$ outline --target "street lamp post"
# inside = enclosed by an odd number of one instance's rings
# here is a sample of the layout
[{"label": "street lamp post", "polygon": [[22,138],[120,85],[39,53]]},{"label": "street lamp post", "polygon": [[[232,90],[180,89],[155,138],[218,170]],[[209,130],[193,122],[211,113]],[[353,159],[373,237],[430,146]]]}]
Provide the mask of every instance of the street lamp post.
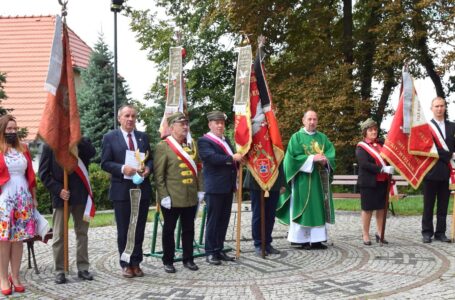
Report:
[{"label": "street lamp post", "polygon": [[111,9],[114,13],[114,89],[113,93],[114,103],[114,129],[117,129],[117,96],[118,92],[117,81],[117,13],[121,11],[123,7],[124,0],[112,0]]}]

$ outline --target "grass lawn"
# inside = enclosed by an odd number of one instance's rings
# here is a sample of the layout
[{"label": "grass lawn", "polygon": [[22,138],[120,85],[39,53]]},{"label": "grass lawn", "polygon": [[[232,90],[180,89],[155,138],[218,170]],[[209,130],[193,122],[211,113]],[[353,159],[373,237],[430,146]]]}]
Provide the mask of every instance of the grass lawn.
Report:
[{"label": "grass lawn", "polygon": [[[391,202],[393,203],[394,210],[397,215],[421,215],[423,211],[423,195],[411,195],[413,196],[408,196],[400,200],[395,201]],[[334,199],[335,210],[354,211],[360,211],[360,199]],[[453,202],[453,197],[450,197],[449,208],[449,213],[447,214],[452,214]]]},{"label": "grass lawn", "polygon": [[[90,223],[90,227],[114,226],[115,224],[115,219],[113,211],[112,213],[97,213],[94,218]],[[155,209],[151,209],[148,214],[147,221],[150,222],[153,220],[154,212],[155,214]],[[48,220],[49,224],[52,224],[52,216],[49,215],[44,217]],[[69,224],[69,228],[73,228],[74,223],[73,222],[72,218],[70,216]]]}]

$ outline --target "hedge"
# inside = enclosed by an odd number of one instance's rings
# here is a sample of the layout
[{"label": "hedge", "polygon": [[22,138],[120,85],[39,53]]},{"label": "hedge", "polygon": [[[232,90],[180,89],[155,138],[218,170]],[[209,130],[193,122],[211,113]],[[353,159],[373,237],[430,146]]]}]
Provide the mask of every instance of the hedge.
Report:
[{"label": "hedge", "polygon": [[[97,210],[101,210],[112,209],[112,202],[108,199],[108,195],[110,180],[110,175],[101,169],[98,164],[92,163],[89,167],[89,173],[90,181],[92,189],[94,196],[95,205]],[[50,194],[39,179],[37,174],[37,192],[38,208],[41,213],[45,214],[52,213],[52,204],[50,198]]]}]

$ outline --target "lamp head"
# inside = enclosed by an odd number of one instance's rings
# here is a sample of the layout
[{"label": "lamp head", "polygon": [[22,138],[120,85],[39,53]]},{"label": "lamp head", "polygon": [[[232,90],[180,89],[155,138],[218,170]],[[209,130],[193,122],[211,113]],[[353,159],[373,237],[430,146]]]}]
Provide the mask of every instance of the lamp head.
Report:
[{"label": "lamp head", "polygon": [[111,2],[111,11],[116,12],[120,12],[123,8],[123,6],[124,0],[111,0],[112,4]]}]

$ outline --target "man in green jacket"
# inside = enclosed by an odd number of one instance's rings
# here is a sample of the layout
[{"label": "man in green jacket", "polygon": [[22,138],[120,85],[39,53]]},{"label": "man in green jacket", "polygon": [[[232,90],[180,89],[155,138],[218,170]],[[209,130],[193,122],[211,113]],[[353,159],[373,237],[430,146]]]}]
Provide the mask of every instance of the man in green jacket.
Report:
[{"label": "man in green jacket", "polygon": [[196,144],[189,145],[186,141],[189,128],[188,125],[188,120],[183,113],[178,112],[169,116],[167,120],[171,134],[157,145],[155,155],[154,171],[155,177],[156,187],[164,219],[162,238],[164,271],[168,273],[175,273],[177,269],[173,266],[175,251],[175,247],[174,232],[177,221],[180,217],[182,232],[182,240],[183,254],[182,258],[184,267],[194,271],[198,270],[198,266],[193,261],[194,222],[198,201],[201,202],[204,196],[201,169],[201,165],[198,158]]}]

